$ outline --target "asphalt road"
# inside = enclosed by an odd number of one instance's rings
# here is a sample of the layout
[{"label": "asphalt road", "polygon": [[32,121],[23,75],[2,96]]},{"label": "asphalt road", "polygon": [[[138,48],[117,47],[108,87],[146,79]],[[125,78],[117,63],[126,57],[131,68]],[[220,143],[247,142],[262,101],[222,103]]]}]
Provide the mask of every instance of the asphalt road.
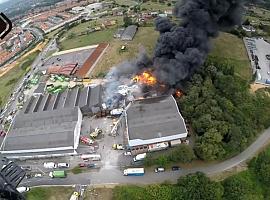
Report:
[{"label": "asphalt road", "polygon": [[146,171],[145,175],[140,177],[129,177],[123,176],[122,171],[118,166],[111,166],[108,168],[102,168],[98,171],[96,171],[74,175],[70,173],[67,178],[61,179],[52,179],[48,177],[38,178],[34,178],[22,181],[21,185],[29,186],[48,185],[68,185],[83,184],[87,185],[91,184],[95,185],[100,184],[133,184],[137,183],[142,184],[161,183],[167,180],[171,182],[176,182],[179,177],[187,174],[196,172],[198,171],[203,172],[208,175],[213,175],[217,173],[225,171],[240,164],[241,163],[251,158],[264,146],[269,143],[270,137],[270,128],[268,128],[258,137],[256,141],[249,146],[246,150],[234,157],[224,161],[217,164],[213,164],[208,166],[188,169],[182,169],[179,171],[174,171],[168,170],[165,172],[157,174],[151,171]]}]

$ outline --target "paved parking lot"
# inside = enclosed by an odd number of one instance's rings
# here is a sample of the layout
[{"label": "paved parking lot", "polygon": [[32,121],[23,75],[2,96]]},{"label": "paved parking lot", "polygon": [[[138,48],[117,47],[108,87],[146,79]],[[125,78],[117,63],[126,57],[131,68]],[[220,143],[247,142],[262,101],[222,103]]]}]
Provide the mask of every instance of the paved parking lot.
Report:
[{"label": "paved parking lot", "polygon": [[[102,159],[101,163],[103,168],[107,168],[119,166],[124,166],[129,165],[131,161],[131,157],[123,155],[124,151],[122,150],[113,150],[112,148],[113,144],[123,144],[123,135],[121,135],[111,136],[111,131],[113,124],[113,120],[113,119],[104,117],[106,118],[84,118],[82,130],[83,135],[87,134],[89,137],[89,131],[87,130],[91,129],[94,130],[95,128],[99,128],[103,131],[102,135],[99,136],[96,141],[98,142],[98,147],[97,153],[101,154]],[[117,119],[114,120],[115,121],[117,121]],[[80,149],[82,148],[81,146]]]},{"label": "paved parking lot", "polygon": [[95,49],[96,48],[91,48],[89,49],[81,50],[73,52],[62,54],[54,56],[51,57],[44,62],[42,66],[40,66],[40,70],[45,70],[50,66],[54,66],[58,65],[60,66],[68,64],[73,64],[78,63],[79,66],[82,66],[88,57],[92,54]]},{"label": "paved parking lot", "polygon": [[22,166],[31,166],[31,173],[35,174],[36,173],[42,174],[44,177],[48,177],[49,172],[54,169],[47,169],[43,167],[44,162],[52,162],[59,163],[63,162],[71,164],[69,169],[75,168],[80,163],[84,162],[80,157],[81,154],[89,154],[93,146],[96,152],[94,154],[101,154],[101,161],[89,161],[86,163],[96,163],[101,169],[91,169],[94,171],[104,169],[119,168],[123,168],[130,165],[132,160],[131,156],[124,156],[124,150],[113,150],[112,147],[113,144],[123,144],[123,135],[120,134],[115,136],[111,136],[111,132],[112,126],[114,121],[117,121],[117,119],[108,118],[106,117],[102,118],[88,117],[84,117],[81,131],[81,135],[90,137],[88,136],[94,129],[98,127],[102,130],[102,134],[101,134],[96,138],[95,143],[91,146],[84,144],[80,143],[78,150],[78,155],[74,156],[70,156],[54,158],[38,159],[29,160],[23,161],[18,161],[17,163]]},{"label": "paved parking lot", "polygon": [[[266,55],[270,55],[270,44],[267,42],[262,38],[244,38],[244,42],[248,53],[249,58],[251,61],[252,69],[254,73],[257,72],[257,76],[255,82],[257,83],[266,84],[270,84],[270,60],[266,59]],[[256,66],[256,55],[258,59],[258,63]]]}]

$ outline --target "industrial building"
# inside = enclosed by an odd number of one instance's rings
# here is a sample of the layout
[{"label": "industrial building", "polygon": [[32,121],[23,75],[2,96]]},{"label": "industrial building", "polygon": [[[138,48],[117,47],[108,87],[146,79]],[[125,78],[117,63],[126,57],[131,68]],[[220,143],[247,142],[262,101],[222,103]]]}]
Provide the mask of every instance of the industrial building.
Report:
[{"label": "industrial building", "polygon": [[134,37],[137,31],[137,26],[135,25],[130,25],[132,26],[128,26],[124,31],[121,36],[121,40],[126,40],[130,41],[133,40]]},{"label": "industrial building", "polygon": [[55,53],[52,57],[48,58],[39,69],[42,71],[47,71],[47,74],[61,74],[63,75],[76,77],[83,78],[88,76],[91,72],[93,68],[102,56],[109,44],[107,43],[102,43],[98,45],[94,45],[86,47],[78,48],[64,51]]},{"label": "industrial building", "polygon": [[77,154],[76,149],[78,148],[81,129],[82,117],[85,115],[92,115],[101,111],[101,95],[102,89],[101,85],[96,85],[98,86],[81,88],[77,87],[58,94],[43,94],[32,96],[25,104],[25,105],[18,115],[16,115],[13,125],[3,144],[1,153],[8,158],[34,158],[58,156],[73,155]]},{"label": "industrial building", "polygon": [[21,113],[15,117],[15,120],[12,129],[5,139],[2,148],[1,152],[5,157],[12,158],[36,158],[58,156],[68,155],[72,155],[76,154],[76,149],[78,148],[82,119],[82,113],[78,107],[74,107],[72,108],[66,108],[57,110],[40,112],[35,112],[27,114]]},{"label": "industrial building", "polygon": [[92,87],[91,86],[83,88],[75,87],[77,88],[67,90],[62,93],[54,94],[44,94],[30,97],[28,101],[25,104],[21,112],[25,114],[46,111],[60,110],[66,108],[70,108],[79,107],[84,115],[91,115],[96,113],[100,111],[101,106],[101,97],[102,89],[101,85],[97,85]]},{"label": "industrial building", "polygon": [[187,136],[187,130],[184,119],[179,111],[177,104],[173,96],[163,96],[161,97],[156,97],[136,100],[130,103],[127,107],[124,118],[120,125],[126,136],[127,144],[128,147],[134,155],[135,154],[142,153],[164,147],[172,146],[176,144],[180,144]]}]

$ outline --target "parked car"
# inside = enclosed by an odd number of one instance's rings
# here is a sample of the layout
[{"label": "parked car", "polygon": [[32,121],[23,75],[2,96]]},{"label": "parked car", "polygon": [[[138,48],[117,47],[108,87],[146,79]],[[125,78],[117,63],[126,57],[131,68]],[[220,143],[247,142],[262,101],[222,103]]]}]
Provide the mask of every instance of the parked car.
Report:
[{"label": "parked car", "polygon": [[122,144],[113,144],[112,148],[115,150],[124,150],[124,148]]},{"label": "parked car", "polygon": [[35,178],[39,178],[42,177],[42,174],[38,173],[34,175]]},{"label": "parked car", "polygon": [[69,168],[70,165],[67,163],[59,163],[57,164],[58,168]]},{"label": "parked car", "polygon": [[6,136],[6,132],[2,130],[1,129],[0,134],[1,137],[5,137]]},{"label": "parked car", "polygon": [[88,164],[87,163],[87,168],[95,168],[96,166],[96,164],[92,163]]},{"label": "parked car", "polygon": [[28,187],[19,187],[17,188],[16,188],[19,193],[22,193],[30,191],[30,188]]},{"label": "parked car", "polygon": [[44,168],[49,168],[49,169],[53,168],[57,168],[57,165],[53,162],[45,162],[44,164]]},{"label": "parked car", "polygon": [[172,166],[172,171],[176,171],[180,170],[180,167],[178,166]]},{"label": "parked car", "polygon": [[165,172],[165,168],[161,167],[157,167],[159,168],[155,168],[155,173],[164,172]]},{"label": "parked car", "polygon": [[31,171],[32,170],[31,166],[21,166],[21,170],[22,169],[26,171]]},{"label": "parked car", "polygon": [[87,165],[87,163],[79,163],[79,165],[77,166],[82,167],[86,167]]},{"label": "parked car", "polygon": [[127,156],[131,156],[132,155],[130,151],[128,151],[123,153],[125,154],[123,155]]}]

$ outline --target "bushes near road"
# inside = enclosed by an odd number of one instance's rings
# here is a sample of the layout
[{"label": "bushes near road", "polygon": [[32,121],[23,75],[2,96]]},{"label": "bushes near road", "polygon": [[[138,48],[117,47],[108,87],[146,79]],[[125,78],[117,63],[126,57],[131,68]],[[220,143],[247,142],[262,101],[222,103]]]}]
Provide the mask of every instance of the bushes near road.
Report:
[{"label": "bushes near road", "polygon": [[188,163],[195,159],[196,157],[194,153],[192,148],[190,146],[183,144],[180,145],[175,147],[171,149],[166,151],[161,155],[156,156],[150,153],[147,154],[147,157],[146,157],[144,162],[145,166],[150,166],[154,165],[165,166],[171,163],[175,163],[179,162],[184,163]]},{"label": "bushes near road", "polygon": [[148,200],[186,200],[184,199],[193,200],[261,200],[270,198],[269,185],[270,187],[270,146],[266,151],[262,152],[258,156],[251,160],[248,166],[248,170],[239,173],[219,182],[212,181],[202,173],[198,172],[194,174],[190,174],[184,177],[179,178],[177,184],[160,184],[145,186],[118,186],[114,188],[113,195],[115,200],[122,200],[126,199],[137,200],[141,199]]},{"label": "bushes near road", "polygon": [[77,174],[82,173],[82,169],[78,166],[74,167],[71,171],[73,174]]}]

